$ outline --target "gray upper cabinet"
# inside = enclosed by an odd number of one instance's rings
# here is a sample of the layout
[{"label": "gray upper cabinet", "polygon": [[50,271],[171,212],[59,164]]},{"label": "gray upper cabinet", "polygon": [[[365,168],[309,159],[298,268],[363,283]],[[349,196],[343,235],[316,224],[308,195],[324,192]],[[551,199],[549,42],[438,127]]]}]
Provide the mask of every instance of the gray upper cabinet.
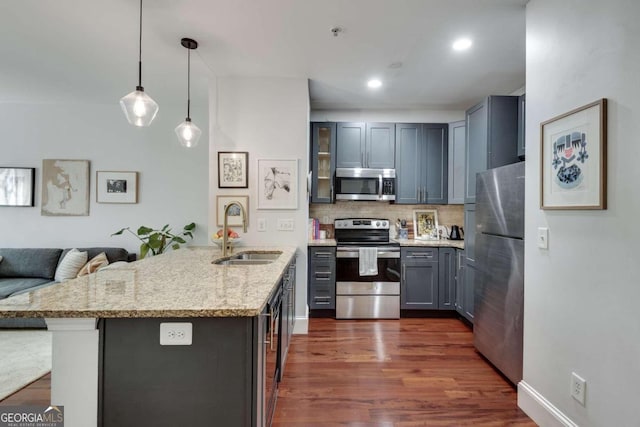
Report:
[{"label": "gray upper cabinet", "polygon": [[422,153],[423,151],[422,124],[396,124],[396,141],[395,156],[397,165],[396,172],[396,204],[419,204],[419,186],[422,181],[423,165]]},{"label": "gray upper cabinet", "polygon": [[449,141],[448,187],[449,193],[448,200],[448,204],[464,204],[465,174],[465,131],[466,129],[465,120],[449,124]]},{"label": "gray upper cabinet", "polygon": [[365,131],[366,127],[365,123],[337,123],[337,141],[336,168],[360,168],[364,167],[365,137]]},{"label": "gray upper cabinet", "polygon": [[395,124],[391,123],[366,123],[365,160],[366,168],[387,169],[391,169],[395,168]]},{"label": "gray upper cabinet", "polygon": [[312,141],[311,162],[312,178],[311,203],[333,203],[334,199],[333,178],[335,174],[336,148],[336,123],[327,122],[325,123],[311,123]]},{"label": "gray upper cabinet", "polygon": [[518,96],[491,96],[466,111],[466,150],[465,203],[475,203],[476,181],[476,174],[485,170],[509,164],[518,162]]},{"label": "gray upper cabinet", "polygon": [[396,127],[396,142],[395,147],[396,169],[396,204],[446,204],[448,199],[448,138],[448,124],[412,124],[398,123]]},{"label": "gray upper cabinet", "polygon": [[337,123],[337,147],[336,168],[395,168],[395,125],[391,123]]},{"label": "gray upper cabinet", "polygon": [[522,161],[525,157],[525,149],[526,145],[525,140],[525,125],[526,95],[522,94],[519,98],[518,109],[518,156]]}]

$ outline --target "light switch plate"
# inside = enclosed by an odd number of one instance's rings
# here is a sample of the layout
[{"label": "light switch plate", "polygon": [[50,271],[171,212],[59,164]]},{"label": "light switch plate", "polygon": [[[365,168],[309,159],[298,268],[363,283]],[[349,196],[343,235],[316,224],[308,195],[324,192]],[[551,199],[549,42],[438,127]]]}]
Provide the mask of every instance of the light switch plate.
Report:
[{"label": "light switch plate", "polygon": [[538,232],[537,243],[539,248],[544,249],[548,249],[549,232],[548,228],[544,227],[540,227],[538,228]]},{"label": "light switch plate", "polygon": [[277,230],[282,231],[294,231],[294,220],[292,219],[278,219],[277,226]]},{"label": "light switch plate", "polygon": [[257,231],[260,232],[265,232],[267,227],[266,220],[265,218],[258,218],[257,223]]}]

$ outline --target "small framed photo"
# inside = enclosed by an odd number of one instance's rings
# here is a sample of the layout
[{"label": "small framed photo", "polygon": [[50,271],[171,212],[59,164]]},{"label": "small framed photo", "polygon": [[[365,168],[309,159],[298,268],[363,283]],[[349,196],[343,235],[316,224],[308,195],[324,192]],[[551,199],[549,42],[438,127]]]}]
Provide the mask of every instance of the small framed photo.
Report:
[{"label": "small framed photo", "polygon": [[607,166],[607,99],[601,99],[541,123],[541,193],[540,208],[547,210],[606,209],[607,194],[606,190]]},{"label": "small framed photo", "polygon": [[297,209],[298,197],[298,159],[284,160],[258,159],[258,209]]},{"label": "small framed photo", "polygon": [[9,167],[0,167],[0,206],[29,207],[34,207],[35,181],[35,168]]},{"label": "small framed photo", "polygon": [[218,188],[248,188],[248,152],[218,152]]},{"label": "small framed photo", "polygon": [[438,239],[438,225],[437,210],[416,210],[414,213],[414,239],[421,240]]},{"label": "small framed photo", "polygon": [[96,201],[99,203],[112,203],[133,204],[138,202],[138,172],[110,171],[96,171]]},{"label": "small framed photo", "polygon": [[[241,204],[247,216],[245,219],[247,225],[249,224],[249,220],[248,216],[249,212],[249,196],[229,195],[220,196],[220,195],[216,197],[217,214],[216,218],[218,226],[222,227],[224,220],[224,211],[229,204],[235,201]],[[236,205],[232,205],[229,210],[228,215],[228,226],[242,226],[243,222],[242,213],[241,209]]]}]

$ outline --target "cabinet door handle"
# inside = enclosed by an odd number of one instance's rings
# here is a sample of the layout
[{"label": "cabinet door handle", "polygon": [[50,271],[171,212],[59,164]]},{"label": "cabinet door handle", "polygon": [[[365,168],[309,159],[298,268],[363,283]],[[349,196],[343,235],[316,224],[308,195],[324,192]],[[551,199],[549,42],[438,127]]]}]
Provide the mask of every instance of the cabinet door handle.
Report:
[{"label": "cabinet door handle", "polygon": [[371,150],[368,154],[367,161],[367,167],[370,167],[371,157]]},{"label": "cabinet door handle", "polygon": [[334,190],[333,183],[330,188],[330,201],[333,201],[334,199]]},{"label": "cabinet door handle", "polygon": [[332,254],[332,252],[316,252],[314,256],[317,258],[329,258]]},{"label": "cabinet door handle", "polygon": [[405,282],[406,282],[406,265],[402,265],[402,281]]}]

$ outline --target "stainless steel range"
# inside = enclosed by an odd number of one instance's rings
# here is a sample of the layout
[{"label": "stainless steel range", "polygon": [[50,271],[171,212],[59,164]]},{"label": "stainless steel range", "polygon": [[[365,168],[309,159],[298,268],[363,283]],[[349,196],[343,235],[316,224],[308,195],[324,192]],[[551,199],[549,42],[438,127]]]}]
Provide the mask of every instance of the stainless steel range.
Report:
[{"label": "stainless steel range", "polygon": [[[356,218],[336,219],[334,223],[337,244],[336,261],[336,319],[372,319],[391,318],[396,319],[400,317],[400,246],[390,241],[389,234],[389,219]],[[361,274],[361,267],[372,267],[366,274]]]}]

